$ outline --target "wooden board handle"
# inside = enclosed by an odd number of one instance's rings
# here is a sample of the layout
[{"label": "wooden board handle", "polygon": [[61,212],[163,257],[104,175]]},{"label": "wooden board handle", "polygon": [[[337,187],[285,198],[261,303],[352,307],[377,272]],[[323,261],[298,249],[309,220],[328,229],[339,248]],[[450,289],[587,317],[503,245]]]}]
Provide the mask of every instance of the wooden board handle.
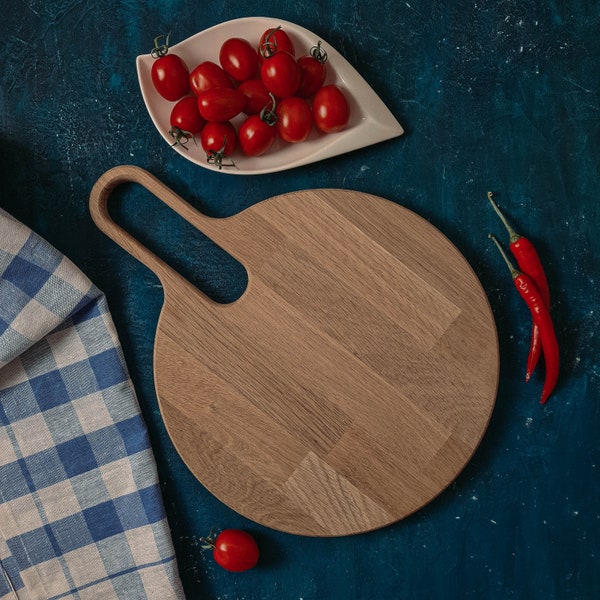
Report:
[{"label": "wooden board handle", "polygon": [[182,276],[166,263],[149,250],[133,236],[115,222],[109,214],[107,205],[109,197],[116,187],[125,183],[136,183],[140,184],[199,230],[203,230],[202,224],[206,223],[208,229],[209,218],[195,210],[179,196],[154,176],[142,168],[130,165],[124,165],[115,167],[105,172],[97,181],[91,190],[89,204],[91,216],[98,228],[129,253],[156,274],[164,287],[168,280],[183,280]]}]

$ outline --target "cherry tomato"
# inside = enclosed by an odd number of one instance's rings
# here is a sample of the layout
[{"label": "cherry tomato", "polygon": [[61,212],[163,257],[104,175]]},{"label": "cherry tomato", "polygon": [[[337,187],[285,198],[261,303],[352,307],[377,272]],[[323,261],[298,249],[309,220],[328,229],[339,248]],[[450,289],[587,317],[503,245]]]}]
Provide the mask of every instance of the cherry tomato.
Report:
[{"label": "cherry tomato", "polygon": [[297,97],[289,97],[282,100],[277,106],[275,110],[277,118],[276,125],[276,129],[280,138],[287,142],[296,143],[305,141],[308,137],[311,131],[313,124],[313,120],[311,108],[305,99]]},{"label": "cherry tomato", "polygon": [[275,126],[270,125],[257,114],[248,117],[241,125],[238,132],[238,142],[243,153],[247,156],[259,156],[265,153],[273,145],[276,135],[276,131]]},{"label": "cherry tomato", "polygon": [[205,122],[199,112],[196,98],[192,96],[186,96],[180,100],[174,105],[170,115],[170,123],[171,127],[179,129],[184,134],[188,133],[194,135],[200,132]]},{"label": "cherry tomato", "polygon": [[250,79],[238,85],[238,88],[244,95],[246,99],[246,103],[243,112],[248,115],[260,113],[263,108],[268,105],[271,101],[268,90],[261,79]]},{"label": "cherry tomato", "polygon": [[258,47],[258,55],[260,60],[263,60],[269,57],[278,51],[284,51],[290,53],[293,57],[295,54],[295,49],[293,43],[286,32],[279,27],[267,29],[261,36]]},{"label": "cherry tomato", "polygon": [[313,101],[313,115],[315,124],[318,129],[326,133],[330,133],[337,132],[345,128],[349,119],[349,106],[346,98],[340,88],[334,85],[328,85],[320,88],[315,95]]},{"label": "cherry tomato", "polygon": [[298,95],[304,97],[309,97],[314,95],[322,86],[325,80],[326,74],[326,68],[324,63],[319,59],[309,55],[300,57],[297,61],[301,72],[301,78],[298,91]]},{"label": "cherry tomato", "polygon": [[231,156],[237,145],[237,135],[233,123],[228,122],[210,122],[205,125],[201,133],[201,145],[206,152],[217,152],[222,151],[223,156]]},{"label": "cherry tomato", "polygon": [[224,166],[233,166],[234,162],[226,163],[223,162],[224,159],[231,157],[237,145],[237,135],[234,126],[229,122],[209,122],[203,128],[201,134],[201,144],[207,155],[207,162],[215,165],[220,169]]},{"label": "cherry tomato", "polygon": [[239,82],[242,82],[255,77],[258,73],[259,63],[258,55],[256,51],[247,40],[239,38],[230,38],[222,44],[219,55],[219,61],[223,69],[234,79]]},{"label": "cherry tomato", "polygon": [[241,530],[229,529],[221,532],[214,541],[213,557],[220,566],[229,571],[236,572],[246,571],[252,568],[257,564],[259,557],[259,550],[255,540],[250,534]]},{"label": "cherry tomato", "polygon": [[189,90],[189,73],[188,68],[184,61],[178,56],[174,54],[166,54],[154,60],[151,69],[151,78],[154,86],[160,95],[168,101],[176,101],[183,97]]},{"label": "cherry tomato", "polygon": [[229,76],[220,66],[213,62],[209,61],[204,61],[195,67],[189,77],[191,90],[197,95],[209,89],[216,88],[234,88],[233,84]]},{"label": "cherry tomato", "polygon": [[244,95],[236,88],[211,88],[200,93],[197,98],[199,111],[201,115],[206,121],[221,122],[228,121],[238,115],[244,109],[246,101]]},{"label": "cherry tomato", "polygon": [[297,92],[300,82],[301,73],[297,62],[293,55],[287,52],[282,51],[278,51],[262,63],[260,72],[261,78],[267,89],[277,97],[283,98],[293,96]]}]

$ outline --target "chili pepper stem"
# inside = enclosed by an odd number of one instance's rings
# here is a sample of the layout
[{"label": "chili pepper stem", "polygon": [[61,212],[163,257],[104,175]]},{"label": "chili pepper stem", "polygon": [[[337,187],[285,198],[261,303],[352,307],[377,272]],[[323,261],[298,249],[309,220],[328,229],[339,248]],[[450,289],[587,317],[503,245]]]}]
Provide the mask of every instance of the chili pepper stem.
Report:
[{"label": "chili pepper stem", "polygon": [[512,278],[514,279],[519,276],[520,272],[516,269],[508,257],[506,253],[500,244],[495,235],[491,234],[488,234],[488,237],[494,242],[501,254],[509,269],[511,273]]},{"label": "chili pepper stem", "polygon": [[493,198],[493,193],[491,192],[487,192],[487,196],[494,210],[499,217],[506,228],[510,239],[510,243],[513,243],[518,240],[521,236],[514,230],[506,217],[500,209],[497,204]]}]

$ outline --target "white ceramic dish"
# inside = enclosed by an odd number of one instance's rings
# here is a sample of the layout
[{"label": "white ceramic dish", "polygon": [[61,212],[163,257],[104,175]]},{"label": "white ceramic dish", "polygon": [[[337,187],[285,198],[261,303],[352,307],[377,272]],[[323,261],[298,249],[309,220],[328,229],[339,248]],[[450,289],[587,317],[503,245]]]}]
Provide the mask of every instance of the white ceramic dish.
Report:
[{"label": "white ceramic dish", "polygon": [[[322,134],[314,130],[307,141],[296,144],[286,144],[278,140],[266,154],[258,157],[246,157],[238,149],[234,155],[235,167],[224,167],[220,170],[206,161],[206,156],[199,143],[189,142],[185,148],[178,145],[173,146],[173,139],[169,134],[170,127],[169,120],[171,110],[174,104],[162,98],[156,91],[151,80],[152,55],[148,54],[138,56],[136,62],[138,77],[143,98],[154,125],[167,143],[183,157],[205,168],[223,173],[241,175],[262,174],[284,170],[319,161],[402,135],[404,131],[402,127],[382,101],[355,69],[333,48],[323,39],[298,25],[279,19],[260,17],[251,17],[228,21],[200,32],[170,47],[170,52],[178,54],[186,63],[191,72],[201,61],[208,60],[218,63],[218,53],[221,45],[228,37],[241,37],[256,45],[265,30],[280,25],[288,34],[294,44],[297,56],[307,53],[320,40],[328,55],[326,84],[336,83],[345,91],[350,107],[350,120],[346,130],[332,134]],[[244,116],[240,115],[233,121],[238,124]]]}]

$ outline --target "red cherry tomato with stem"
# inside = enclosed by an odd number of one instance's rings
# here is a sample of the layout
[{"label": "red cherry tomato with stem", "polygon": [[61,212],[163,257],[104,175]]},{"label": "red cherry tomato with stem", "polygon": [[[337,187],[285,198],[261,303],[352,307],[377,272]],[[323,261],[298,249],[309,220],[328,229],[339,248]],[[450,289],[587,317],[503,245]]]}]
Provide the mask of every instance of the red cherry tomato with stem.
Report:
[{"label": "red cherry tomato with stem", "polygon": [[312,107],[313,111],[313,116],[316,127],[323,132],[328,133],[334,133],[342,130],[348,125],[350,111],[346,97],[340,88],[335,85],[327,85],[320,88],[315,94]]},{"label": "red cherry tomato with stem", "polygon": [[237,136],[235,128],[232,123],[228,122],[210,122],[205,125],[201,132],[201,145],[207,155],[207,163],[216,165],[220,169],[224,166],[235,166],[233,162],[223,162],[224,159],[231,157],[237,146]]},{"label": "red cherry tomato with stem", "polygon": [[297,60],[301,73],[301,79],[298,91],[298,95],[306,98],[314,95],[317,91],[324,83],[326,76],[326,68],[325,63],[327,60],[327,55],[321,46],[320,40],[316,46],[312,48],[309,55],[302,56]]},{"label": "red cherry tomato with stem", "polygon": [[250,115],[241,125],[238,132],[238,142],[243,153],[247,156],[253,157],[262,155],[268,151],[274,143],[276,136],[276,130],[274,124],[266,121],[264,117],[264,110],[262,116],[258,114]]},{"label": "red cherry tomato with stem", "polygon": [[242,82],[257,76],[259,67],[259,59],[256,51],[247,40],[240,38],[230,38],[223,43],[220,49],[219,60],[222,68],[236,81]]},{"label": "red cherry tomato with stem", "polygon": [[205,121],[201,116],[198,109],[196,97],[192,96],[186,96],[180,100],[174,105],[170,115],[170,123],[171,127],[169,131],[170,136],[174,139],[173,145],[180,145],[187,149],[187,142],[201,131]]},{"label": "red cherry tomato with stem", "polygon": [[304,98],[296,97],[289,97],[282,100],[277,106],[275,111],[277,116],[276,129],[279,136],[282,140],[291,143],[297,143],[305,141],[308,137],[312,129],[313,123],[313,118],[311,109],[308,103]]},{"label": "red cherry tomato with stem", "polygon": [[168,42],[169,36],[167,35],[165,41],[162,45],[158,43],[163,36],[159,36],[154,40],[155,46],[151,52],[152,56],[155,58],[151,68],[151,78],[154,86],[158,93],[164,98],[169,101],[177,101],[187,94],[189,90],[189,71],[185,62],[177,54],[168,54]]},{"label": "red cherry tomato with stem", "polygon": [[262,63],[260,73],[261,79],[269,91],[277,97],[282,98],[289,97],[295,95],[300,84],[301,72],[297,62],[293,55],[284,51],[278,51]]},{"label": "red cherry tomato with stem", "polygon": [[260,60],[263,60],[273,55],[278,51],[286,51],[295,57],[295,50],[294,45],[286,32],[279,25],[278,27],[267,29],[261,36],[258,47],[258,55]]},{"label": "red cherry tomato with stem", "polygon": [[199,94],[197,99],[199,111],[201,115],[206,121],[219,122],[229,121],[243,111],[246,101],[245,96],[236,88],[211,88]]},{"label": "red cherry tomato with stem", "polygon": [[257,564],[259,557],[259,551],[258,546],[254,538],[246,531],[234,529],[226,529],[219,534],[214,541],[209,539],[206,547],[213,550],[213,556],[216,562],[225,569],[232,572],[239,572],[246,571],[252,568]]},{"label": "red cherry tomato with stem", "polygon": [[170,124],[172,128],[177,128],[183,132],[193,135],[199,133],[205,122],[198,110],[197,99],[193,96],[186,96],[180,100],[174,105],[170,115]]},{"label": "red cherry tomato with stem", "polygon": [[233,83],[228,74],[218,65],[211,61],[204,61],[195,67],[189,76],[190,86],[196,96],[209,89],[218,88],[234,88]]}]

